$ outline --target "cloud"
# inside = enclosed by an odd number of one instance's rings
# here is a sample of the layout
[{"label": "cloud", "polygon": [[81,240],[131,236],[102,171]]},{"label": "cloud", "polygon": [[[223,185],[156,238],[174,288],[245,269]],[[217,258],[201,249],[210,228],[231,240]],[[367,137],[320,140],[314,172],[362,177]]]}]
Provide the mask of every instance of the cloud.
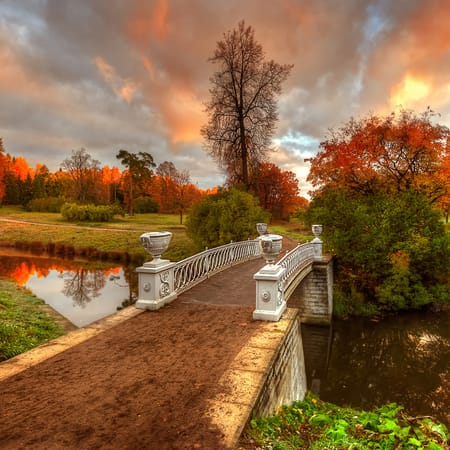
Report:
[{"label": "cloud", "polygon": [[400,0],[393,2],[386,0],[319,0],[312,2],[289,0],[262,3],[258,0],[139,0],[98,2],[62,0],[27,2],[4,0],[0,3],[0,132],[7,150],[17,156],[22,155],[32,164],[44,161],[53,171],[75,149],[82,147],[105,165],[117,165],[116,153],[121,148],[151,152],[156,162],[171,161],[181,170],[189,170],[193,181],[206,188],[224,181],[217,166],[204,150],[199,128],[207,121],[203,106],[209,96],[209,78],[215,67],[208,61],[218,41],[242,19],[255,28],[256,38],[262,45],[268,59],[295,65],[279,100],[279,120],[273,146],[278,150],[270,157],[285,170],[293,170],[299,178],[304,195],[309,188],[305,182],[308,166],[303,160],[317,151],[329,128],[339,126],[352,116],[390,112],[398,103],[422,111],[428,106],[441,113],[441,121],[450,124],[450,4],[444,0]]}]

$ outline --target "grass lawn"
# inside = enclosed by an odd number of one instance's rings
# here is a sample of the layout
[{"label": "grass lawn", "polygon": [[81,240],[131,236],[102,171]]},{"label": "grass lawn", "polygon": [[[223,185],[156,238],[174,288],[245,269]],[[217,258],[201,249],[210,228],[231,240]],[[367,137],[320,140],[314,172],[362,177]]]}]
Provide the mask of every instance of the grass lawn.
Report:
[{"label": "grass lawn", "polygon": [[45,310],[45,306],[44,302],[28,292],[27,290],[18,287],[11,281],[0,279],[0,361],[8,359],[61,335],[65,332]]},{"label": "grass lawn", "polygon": [[17,207],[1,207],[0,212],[0,219],[8,219],[27,223],[7,222],[0,222],[0,241],[6,243],[23,242],[27,243],[38,242],[45,244],[50,243],[78,248],[91,247],[101,251],[109,251],[129,254],[136,260],[147,260],[151,258],[145,251],[140,243],[139,237],[142,233],[150,231],[169,231],[173,234],[171,243],[164,257],[173,261],[178,261],[195,253],[196,249],[186,234],[184,225],[179,225],[179,216],[175,214],[140,214],[135,216],[117,217],[113,222],[105,223],[69,223],[63,219],[60,213],[43,213],[27,212]]}]

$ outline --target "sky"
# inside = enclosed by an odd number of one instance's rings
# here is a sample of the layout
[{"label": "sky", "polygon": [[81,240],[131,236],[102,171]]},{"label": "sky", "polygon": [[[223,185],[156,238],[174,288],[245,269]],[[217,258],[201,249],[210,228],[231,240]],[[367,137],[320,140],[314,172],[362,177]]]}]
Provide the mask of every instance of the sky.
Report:
[{"label": "sky", "polygon": [[209,100],[210,77],[216,68],[209,60],[219,40],[242,20],[254,28],[256,40],[262,45],[266,59],[294,66],[278,100],[279,118],[269,159],[283,170],[292,170],[299,180],[300,194],[305,195],[310,188],[306,181],[310,163],[304,161],[316,154],[330,129],[336,129],[353,117],[363,117],[370,113],[387,114],[401,107],[421,112],[429,106],[439,114],[437,122],[450,127],[450,2],[445,0],[86,0],[0,0],[0,136],[7,152],[14,156],[23,156],[32,167],[41,162],[54,172],[73,151],[83,148],[102,164],[122,168],[115,155],[121,150],[150,152],[157,164],[171,160],[179,170],[188,170],[192,181],[203,189],[223,184],[224,176],[206,151],[199,129],[208,122],[204,104]]}]

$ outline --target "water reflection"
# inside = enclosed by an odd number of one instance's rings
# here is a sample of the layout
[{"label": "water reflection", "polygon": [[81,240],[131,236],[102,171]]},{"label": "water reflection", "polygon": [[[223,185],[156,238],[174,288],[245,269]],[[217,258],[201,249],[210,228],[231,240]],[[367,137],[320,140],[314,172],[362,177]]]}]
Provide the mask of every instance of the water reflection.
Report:
[{"label": "water reflection", "polygon": [[98,269],[87,268],[87,261],[51,258],[45,255],[36,255],[12,249],[0,249],[0,276],[11,278],[15,280],[17,284],[28,288],[38,297],[42,299],[76,326],[81,327],[114,313],[118,308],[132,304],[135,300],[136,285],[137,281],[134,267],[125,267],[114,265],[106,268]]},{"label": "water reflection", "polygon": [[83,268],[76,270],[63,272],[61,276],[64,280],[64,285],[63,294],[67,297],[71,297],[74,301],[77,304],[83,308],[93,299],[99,297],[101,290],[105,287],[106,279],[104,271],[98,270],[88,270]]},{"label": "water reflection", "polygon": [[375,323],[367,320],[334,321],[331,335],[331,350],[327,369],[322,377],[320,385],[320,397],[327,401],[343,405],[365,408],[371,408],[390,402],[402,404],[411,415],[432,415],[450,426],[450,312],[441,313],[420,313],[404,314]]}]

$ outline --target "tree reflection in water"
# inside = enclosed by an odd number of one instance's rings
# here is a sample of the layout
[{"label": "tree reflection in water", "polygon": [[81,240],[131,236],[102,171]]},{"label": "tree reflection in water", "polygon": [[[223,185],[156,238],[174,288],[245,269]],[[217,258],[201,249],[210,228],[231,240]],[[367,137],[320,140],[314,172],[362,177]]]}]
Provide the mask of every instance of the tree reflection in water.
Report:
[{"label": "tree reflection in water", "polygon": [[334,322],[331,355],[326,377],[322,382],[320,395],[324,400],[343,405],[350,405],[355,407],[370,408],[390,402],[402,404],[411,415],[432,415],[450,426],[450,312],[432,313],[405,313],[376,323],[368,320],[355,319]]},{"label": "tree reflection in water", "polygon": [[0,276],[14,279],[19,286],[25,286],[54,309],[75,325],[81,327],[114,313],[118,310],[135,302],[137,289],[137,274],[134,267],[123,267],[103,262],[97,263],[97,268],[87,269],[96,263],[79,260],[55,258],[45,254],[37,255],[9,248],[5,249],[0,248]]},{"label": "tree reflection in water", "polygon": [[101,289],[105,286],[106,280],[105,273],[101,270],[89,270],[82,268],[75,270],[62,272],[61,276],[64,280],[64,288],[62,292],[65,296],[73,299],[76,304],[83,308],[94,298],[99,297]]}]

